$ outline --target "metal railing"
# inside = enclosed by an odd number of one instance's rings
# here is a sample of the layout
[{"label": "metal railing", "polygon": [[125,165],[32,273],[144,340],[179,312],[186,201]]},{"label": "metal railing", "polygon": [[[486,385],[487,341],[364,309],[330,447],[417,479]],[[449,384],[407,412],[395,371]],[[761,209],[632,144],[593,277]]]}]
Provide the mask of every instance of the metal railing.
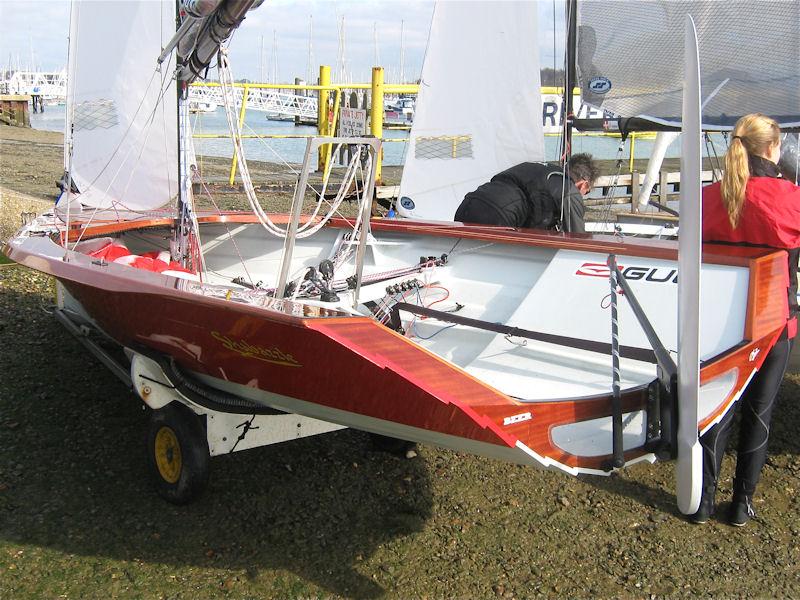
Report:
[{"label": "metal railing", "polygon": [[[369,127],[368,134],[384,142],[405,140],[383,139],[384,101],[385,94],[417,94],[419,85],[413,84],[385,84],[383,67],[375,67],[372,71],[372,81],[368,83],[333,84],[330,80],[330,66],[320,66],[319,85],[298,84],[234,83],[234,91],[239,107],[238,121],[240,130],[244,124],[247,109],[287,114],[303,117],[313,115],[313,108],[316,104],[316,122],[317,132],[313,134],[266,134],[242,135],[242,138],[277,139],[331,137],[335,135],[342,104],[343,90],[370,90]],[[199,100],[215,101],[222,98],[219,82],[195,82],[190,87],[192,95]],[[331,159],[330,145],[324,145],[319,148],[317,169],[326,172]],[[382,173],[382,156],[379,152],[374,171],[376,183],[380,184]],[[237,170],[237,157],[233,153],[228,184],[233,185]],[[193,134],[194,139],[229,138],[231,134]],[[292,93],[288,91],[316,93],[317,97]]]}]

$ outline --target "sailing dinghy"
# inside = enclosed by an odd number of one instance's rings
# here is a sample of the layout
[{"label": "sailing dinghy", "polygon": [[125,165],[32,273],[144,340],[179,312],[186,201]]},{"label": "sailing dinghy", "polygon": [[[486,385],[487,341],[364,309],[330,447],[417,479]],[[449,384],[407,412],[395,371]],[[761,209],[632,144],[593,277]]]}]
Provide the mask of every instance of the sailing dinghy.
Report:
[{"label": "sailing dinghy", "polygon": [[[673,242],[491,228],[428,220],[369,219],[379,141],[372,138],[318,138],[310,141],[292,202],[285,214],[268,214],[255,200],[250,211],[200,210],[194,197],[186,84],[203,71],[217,50],[212,40],[226,38],[252,3],[223,0],[209,14],[186,14],[175,35],[170,2],[75,2],[72,13],[69,108],[65,160],[70,184],[55,209],[23,227],[3,248],[11,259],[56,278],[60,285],[58,317],[71,328],[94,332],[124,348],[130,364],[117,369],[153,411],[151,456],[163,495],[173,501],[188,501],[199,489],[192,482],[209,454],[239,450],[270,431],[252,426],[255,419],[295,415],[306,434],[347,426],[379,434],[577,474],[607,474],[624,465],[679,455],[678,423],[685,423],[678,368],[679,247]],[[706,248],[697,264],[696,293],[703,293],[695,327],[697,376],[689,441],[732,407],[786,323],[786,255],[763,248]],[[320,194],[308,182],[317,151],[345,144],[356,150],[339,175],[341,191]],[[234,111],[230,72],[223,52],[220,71],[228,115]],[[347,190],[357,189],[359,207],[354,217],[337,213]],[[237,443],[223,442],[218,423],[239,423]],[[234,117],[232,125],[248,194],[253,197]],[[324,188],[337,177],[322,173]]]}]

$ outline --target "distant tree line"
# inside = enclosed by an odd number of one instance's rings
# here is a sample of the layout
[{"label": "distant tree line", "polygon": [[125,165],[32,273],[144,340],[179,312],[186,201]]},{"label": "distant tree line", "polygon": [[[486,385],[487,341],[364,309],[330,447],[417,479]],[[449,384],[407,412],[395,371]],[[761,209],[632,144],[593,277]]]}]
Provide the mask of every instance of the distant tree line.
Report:
[{"label": "distant tree line", "polygon": [[[555,69],[547,67],[540,69],[541,86],[558,87],[563,85],[564,79],[564,69]],[[235,79],[237,83],[257,83],[246,78]],[[211,81],[218,81],[218,79],[213,77],[208,79]],[[419,84],[421,79],[417,79],[415,83]]]}]

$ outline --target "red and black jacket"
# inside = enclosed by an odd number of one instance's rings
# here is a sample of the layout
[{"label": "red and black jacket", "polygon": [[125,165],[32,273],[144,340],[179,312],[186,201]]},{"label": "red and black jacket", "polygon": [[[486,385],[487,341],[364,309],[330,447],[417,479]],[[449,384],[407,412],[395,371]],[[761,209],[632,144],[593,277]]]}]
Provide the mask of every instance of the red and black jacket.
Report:
[{"label": "red and black jacket", "polygon": [[731,227],[727,211],[722,201],[719,182],[703,188],[703,241],[727,244],[762,246],[786,250],[788,254],[788,314],[788,337],[793,338],[797,331],[797,316],[798,312],[797,289],[798,257],[800,259],[800,187],[780,178],[777,165],[763,158],[750,156],[750,178],[747,184],[743,210],[737,228]]}]

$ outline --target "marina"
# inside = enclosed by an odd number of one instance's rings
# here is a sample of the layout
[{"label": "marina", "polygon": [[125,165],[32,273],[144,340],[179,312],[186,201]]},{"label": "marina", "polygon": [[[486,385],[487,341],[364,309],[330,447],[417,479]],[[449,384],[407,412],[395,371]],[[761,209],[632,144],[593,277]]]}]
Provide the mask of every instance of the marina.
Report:
[{"label": "marina", "polygon": [[[272,7],[259,0],[182,0],[177,20],[172,1],[157,2],[74,2],[70,13],[67,108],[61,110],[33,92],[29,117],[38,128],[0,126],[2,221],[0,307],[19,305],[19,318],[0,323],[0,356],[9,374],[0,384],[0,441],[14,457],[0,465],[0,509],[15,513],[0,529],[0,547],[14,562],[0,581],[0,594],[130,595],[199,593],[269,597],[496,597],[720,594],[793,588],[800,579],[782,576],[795,559],[792,483],[800,453],[793,441],[795,371],[782,382],[771,453],[759,494],[748,498],[749,540],[734,539],[722,523],[708,503],[703,451],[709,435],[730,420],[786,341],[786,245],[723,245],[701,239],[701,187],[719,178],[731,127],[770,71],[757,56],[730,54],[726,39],[708,35],[708,26],[724,20],[731,35],[750,31],[745,11],[718,3],[674,5],[667,15],[654,4],[565,3],[563,87],[542,87],[541,4],[442,1],[434,6],[418,84],[392,83],[383,67],[371,67],[371,82],[355,84],[348,67],[344,16],[337,15],[339,57],[334,68],[322,64],[316,84],[278,84],[278,29],[269,62],[261,39],[261,83],[236,78],[243,55],[230,50]],[[788,75],[764,101],[788,132],[800,130],[798,65],[775,51],[767,62]],[[797,139],[789,136],[763,156],[786,177],[797,177]],[[615,23],[635,18],[664,37],[643,37],[625,51],[613,43]],[[771,35],[791,36],[799,7],[787,4],[758,21]],[[98,451],[71,455],[77,418],[93,424]],[[87,573],[76,585],[43,575],[38,558]],[[29,500],[32,482],[50,487],[63,476],[81,492]],[[144,432],[138,462],[120,441],[135,420]],[[56,446],[63,455],[28,468],[19,450],[30,442],[34,458]],[[623,67],[618,58],[658,58],[659,70]],[[729,476],[713,476],[724,499],[739,492]],[[741,69],[741,76],[721,79],[715,58]],[[741,564],[741,553],[759,552],[769,544],[768,559]],[[464,209],[481,202],[498,211],[500,219]],[[308,80],[312,78],[312,20],[308,18]],[[375,64],[380,57],[377,20],[372,29]],[[76,501],[93,516],[71,520]],[[129,535],[113,543],[106,532],[121,529]],[[120,525],[108,527],[105,499]],[[63,139],[44,126],[63,124]],[[586,144],[598,163],[577,152]],[[578,548],[576,533],[592,542]]]}]

